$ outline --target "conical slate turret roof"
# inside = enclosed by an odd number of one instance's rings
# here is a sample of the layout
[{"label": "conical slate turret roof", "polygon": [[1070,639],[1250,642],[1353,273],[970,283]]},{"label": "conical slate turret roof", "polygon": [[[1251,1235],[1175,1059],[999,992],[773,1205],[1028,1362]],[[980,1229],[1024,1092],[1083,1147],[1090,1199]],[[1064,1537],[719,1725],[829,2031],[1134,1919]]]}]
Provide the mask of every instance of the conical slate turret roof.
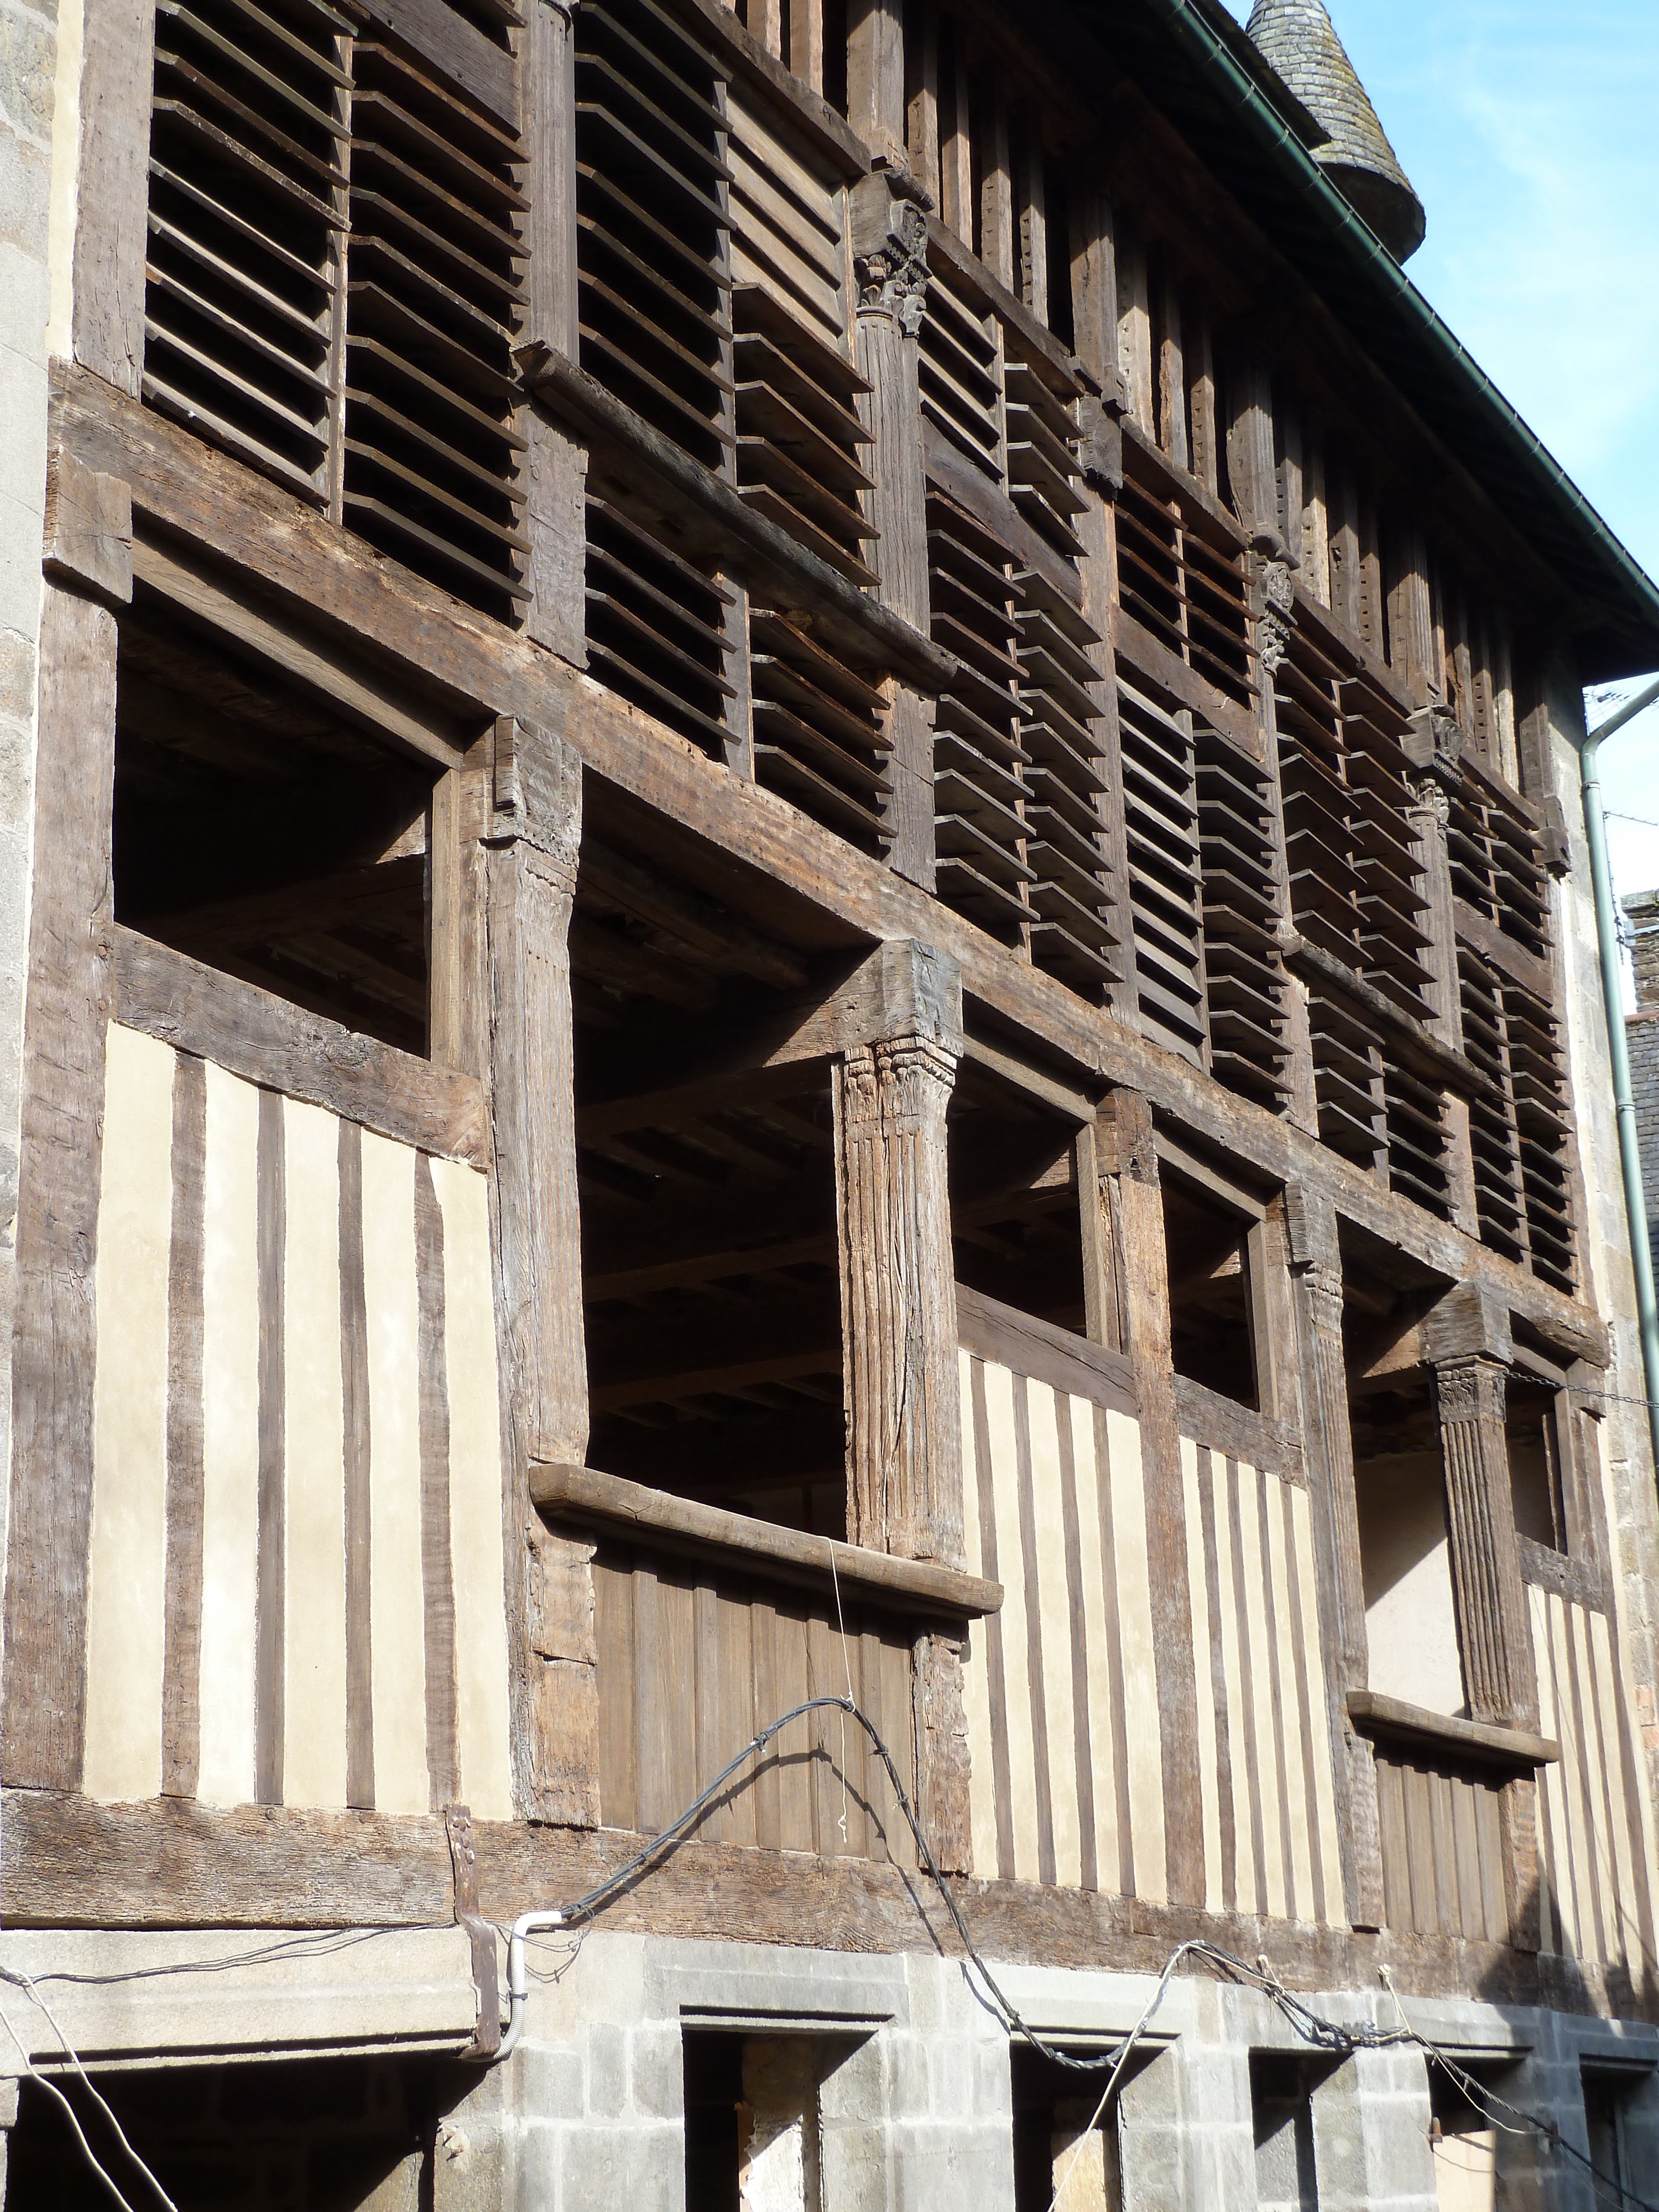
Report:
[{"label": "conical slate turret roof", "polygon": [[1273,70],[1329,134],[1328,141],[1314,149],[1316,161],[1399,261],[1403,262],[1423,242],[1425,213],[1396,157],[1333,24],[1323,0],[1256,0],[1247,26],[1249,35]]}]

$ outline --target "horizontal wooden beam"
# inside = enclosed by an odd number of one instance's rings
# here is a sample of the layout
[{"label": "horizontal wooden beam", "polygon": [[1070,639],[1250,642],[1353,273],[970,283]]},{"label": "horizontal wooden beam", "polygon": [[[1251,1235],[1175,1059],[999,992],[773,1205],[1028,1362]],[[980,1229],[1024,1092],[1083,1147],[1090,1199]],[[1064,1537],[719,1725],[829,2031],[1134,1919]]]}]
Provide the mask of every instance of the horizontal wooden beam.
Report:
[{"label": "horizontal wooden beam", "polygon": [[1182,1436],[1202,1447],[1298,1484],[1304,1480],[1304,1460],[1302,1437],[1295,1427],[1247,1407],[1189,1377],[1178,1375],[1174,1377],[1177,1422]]},{"label": "horizontal wooden beam", "polygon": [[341,1026],[118,925],[114,931],[114,1019],[273,1091],[319,1106],[400,1142],[483,1169],[490,1164],[489,1123],[483,1086],[471,1076],[441,1066]]},{"label": "horizontal wooden beam", "polygon": [[799,989],[808,982],[807,970],[787,947],[762,935],[717,905],[619,853],[585,831],[580,855],[579,902],[613,908],[678,939],[689,951],[706,956],[711,964],[730,969],[782,989]]},{"label": "horizontal wooden beam", "polygon": [[332,649],[315,629],[293,617],[254,591],[238,588],[218,565],[170,541],[165,547],[142,535],[133,544],[134,576],[184,612],[222,632],[242,649],[261,655],[286,675],[320,694],[357,725],[447,769],[458,764],[476,732],[464,732],[457,720],[408,685],[381,672],[372,657],[342,642]]},{"label": "horizontal wooden beam", "polygon": [[559,731],[595,774],[868,939],[912,937],[954,955],[962,966],[964,992],[1001,1023],[1026,1030],[1085,1078],[1139,1090],[1165,1115],[1234,1154],[1267,1182],[1298,1183],[1325,1196],[1344,1218],[1449,1280],[1482,1279],[1558,1349],[1604,1368],[1610,1359],[1608,1332],[1591,1307],[1556,1291],[1405,1198],[1268,1111],[1224,1092],[1190,1064],[1078,996],[883,866],[808,822],[794,807],[689,750],[653,720],[529,642],[480,617],[254,474],[84,370],[58,362],[52,371],[59,428],[91,465],[129,476],[137,511],[192,536],[203,551],[297,609],[328,607],[333,626],[399,663],[410,680]]},{"label": "horizontal wooden beam", "polygon": [[1387,1740],[1399,1740],[1428,1746],[1444,1755],[1515,1770],[1557,1762],[1560,1757],[1559,1742],[1526,1731],[1439,1714],[1372,1690],[1351,1690],[1346,1697],[1347,1713],[1360,1733]]},{"label": "horizontal wooden beam", "polygon": [[592,1383],[588,1399],[594,1416],[625,1411],[639,1407],[677,1403],[691,1398],[734,1394],[814,1376],[840,1376],[841,1351],[838,1342],[823,1346],[728,1362],[701,1370],[672,1370],[634,1376],[621,1382]]},{"label": "horizontal wooden beam", "polygon": [[905,1559],[681,1498],[585,1468],[532,1462],[528,1474],[531,1500],[549,1517],[623,1531],[647,1547],[719,1559],[750,1575],[774,1576],[832,1594],[836,1583],[861,1603],[901,1612],[974,1619],[1000,1610],[1004,1594],[1000,1584],[941,1565]]},{"label": "horizontal wooden beam", "polygon": [[546,343],[533,343],[520,348],[515,356],[529,392],[587,442],[594,455],[639,478],[640,494],[653,512],[675,523],[677,550],[707,556],[785,609],[805,606],[828,643],[855,669],[904,676],[931,693],[949,686],[957,668],[955,659],[745,503],[737,490],[653,428],[585,371]]},{"label": "horizontal wooden beam", "polygon": [[1110,1410],[1137,1417],[1139,1407],[1132,1365],[1127,1357],[1020,1311],[958,1281],[956,1285],[959,1341],[963,1347],[975,1356]]},{"label": "horizontal wooden beam", "polygon": [[[4,1792],[1,1873],[11,1927],[301,1929],[453,1925],[453,1888],[446,1826],[440,1817],[259,1807],[215,1808],[174,1798],[116,1807],[62,1793],[16,1790]],[[1571,1960],[1471,1941],[1384,1930],[1377,1936],[1182,1908],[1053,1886],[962,1879],[952,1884],[977,1945],[1010,1963],[1156,1976],[1176,1943],[1201,1936],[1250,1957],[1267,1942],[1285,1985],[1307,1993],[1371,1985],[1381,1965],[1405,1997],[1461,1996],[1476,1982],[1489,2002],[1546,2006],[1594,2016],[1608,2009],[1599,1975]],[[960,1957],[960,1942],[936,1893],[893,1863],[690,1842],[678,1844],[604,1911],[605,1929],[689,1939],[799,1945],[807,1929],[818,1945],[873,1957],[924,1952]],[[482,1822],[474,1825],[481,1912],[499,1924],[552,1900],[574,1900],[630,1859],[643,1838],[626,1831]]]}]

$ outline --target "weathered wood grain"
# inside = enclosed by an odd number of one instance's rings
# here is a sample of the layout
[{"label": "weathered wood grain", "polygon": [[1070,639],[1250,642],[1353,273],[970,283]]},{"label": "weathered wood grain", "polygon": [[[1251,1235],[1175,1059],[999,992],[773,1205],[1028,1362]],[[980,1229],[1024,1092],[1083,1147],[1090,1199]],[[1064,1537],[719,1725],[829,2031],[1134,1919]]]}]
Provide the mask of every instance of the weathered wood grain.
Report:
[{"label": "weathered wood grain", "polygon": [[43,593],[40,667],[40,699],[28,981],[23,1050],[16,1252],[16,1331],[13,1355],[12,1457],[6,1589],[5,1681],[0,1759],[6,1780],[42,1788],[73,1788],[80,1778],[84,1732],[87,1583],[93,1478],[93,1398],[96,1337],[94,1297],[106,1029],[112,994],[110,825],[115,733],[116,624],[107,610],[49,583]]},{"label": "weathered wood grain", "polygon": [[451,1540],[450,1461],[443,1221],[428,1158],[420,1155],[415,1163],[414,1194],[418,1334],[420,1512],[428,1776],[432,1808],[438,1811],[457,1802],[460,1786],[455,1638],[455,1607]]},{"label": "weathered wood grain", "polygon": [[338,1137],[339,1218],[339,1272],[344,1498],[346,1680],[346,1802],[356,1808],[370,1809],[375,1803],[373,1662],[371,1640],[371,1447],[368,1307],[364,1265],[362,1133],[360,1125],[342,1120]]},{"label": "weathered wood grain", "polygon": [[206,1150],[206,1073],[203,1061],[181,1053],[174,1061],[167,1413],[166,1613],[163,1680],[161,1790],[166,1796],[194,1796],[199,1771],[201,1642],[204,1560],[204,1249]]},{"label": "weathered wood grain", "polygon": [[270,1090],[316,1105],[395,1139],[480,1167],[488,1162],[488,1129],[482,1085],[472,1076],[433,1064],[313,1014],[118,924],[113,930],[113,1012],[117,1019]]},{"label": "weathered wood grain", "polygon": [[140,391],[143,360],[149,162],[155,0],[94,0],[85,11],[79,95],[80,148],[74,205],[72,347],[75,361],[126,393]]}]

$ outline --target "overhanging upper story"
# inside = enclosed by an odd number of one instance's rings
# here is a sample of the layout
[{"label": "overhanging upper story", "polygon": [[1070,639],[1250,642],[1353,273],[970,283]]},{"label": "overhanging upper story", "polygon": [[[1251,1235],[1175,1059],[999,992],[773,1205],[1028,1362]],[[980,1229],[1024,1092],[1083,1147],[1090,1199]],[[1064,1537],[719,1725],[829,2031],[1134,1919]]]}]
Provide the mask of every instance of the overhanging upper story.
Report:
[{"label": "overhanging upper story", "polygon": [[[1613,1572],[1605,1368],[1566,1025],[1561,685],[1659,661],[1656,595],[1467,365],[1311,162],[1294,104],[1204,9],[1160,0],[1107,11],[708,4],[168,0],[136,25],[89,6],[72,276],[74,353],[55,380],[13,1485],[5,1769],[49,1831],[59,1797],[484,1816],[629,1832],[662,1825],[755,1727],[843,1674],[898,1748],[952,1867],[1345,1935],[1376,1926],[1640,1978],[1653,1820]],[[714,1839],[904,1862],[864,1765],[850,1829],[822,1720],[809,1761],[720,1810]]]}]

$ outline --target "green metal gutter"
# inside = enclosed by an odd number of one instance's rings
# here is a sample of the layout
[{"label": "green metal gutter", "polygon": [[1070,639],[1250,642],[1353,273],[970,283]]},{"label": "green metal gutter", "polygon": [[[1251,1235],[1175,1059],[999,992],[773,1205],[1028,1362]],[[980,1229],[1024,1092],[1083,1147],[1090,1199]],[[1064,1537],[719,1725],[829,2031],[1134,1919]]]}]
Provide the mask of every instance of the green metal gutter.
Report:
[{"label": "green metal gutter", "polygon": [[1346,200],[1189,0],[1139,0],[1203,69],[1216,94],[1246,117],[1324,227],[1339,237],[1371,281],[1386,292],[1445,368],[1463,380],[1472,397],[1492,414],[1543,476],[1549,489],[1587,534],[1659,631],[1659,588],[1626,549],[1537,436],[1411,283],[1387,249]]},{"label": "green metal gutter", "polygon": [[1650,1437],[1659,1465],[1659,1318],[1622,999],[1617,926],[1599,774],[1600,744],[1659,698],[1659,681],[1653,682],[1586,736],[1581,751],[1583,803],[1589,854],[1622,1173],[1635,1284]]}]

